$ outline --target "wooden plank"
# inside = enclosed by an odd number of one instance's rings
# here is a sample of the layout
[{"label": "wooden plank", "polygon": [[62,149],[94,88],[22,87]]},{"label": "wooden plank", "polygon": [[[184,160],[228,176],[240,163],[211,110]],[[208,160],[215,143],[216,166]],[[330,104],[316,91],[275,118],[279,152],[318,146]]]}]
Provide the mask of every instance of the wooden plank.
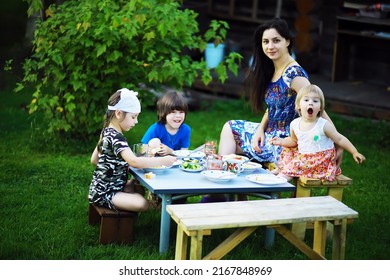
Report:
[{"label": "wooden plank", "polygon": [[233,249],[244,240],[259,227],[248,227],[246,228],[240,228],[238,229],[212,251],[206,256],[202,259],[207,260],[219,260]]},{"label": "wooden plank", "polygon": [[336,180],[332,181],[324,181],[317,179],[302,177],[299,178],[299,181],[301,185],[305,187],[324,186],[340,185],[340,187],[342,187],[353,184],[352,183],[352,179],[346,176],[341,174],[341,175],[336,176]]},{"label": "wooden plank", "polygon": [[342,201],[343,192],[343,188],[337,187],[329,187],[328,190],[328,195],[329,195],[335,198],[340,201]]},{"label": "wooden plank", "polygon": [[337,176],[336,175],[336,179],[338,183],[338,184],[342,185],[346,184],[344,185],[351,185],[353,181],[352,179],[342,174],[341,174]]},{"label": "wooden plank", "polygon": [[187,256],[187,248],[188,238],[186,234],[184,232],[182,228],[178,224],[177,231],[176,243],[175,258],[177,260],[185,260]]},{"label": "wooden plank", "polygon": [[[266,225],[305,222],[317,220],[331,220],[341,218],[345,218],[345,215],[349,215],[344,211],[336,211],[339,209],[331,209],[325,206],[318,207],[306,207],[295,209],[289,207],[289,209],[269,209],[268,212],[259,212],[253,211],[253,213],[233,213],[229,212],[228,216],[222,212],[217,211],[206,213],[209,215],[194,216],[186,218],[182,218],[180,222],[187,230],[195,230],[207,228],[215,229],[221,226],[224,228],[230,227],[229,228],[241,226]],[[220,225],[213,225],[217,223]],[[203,224],[206,227],[202,227]]]},{"label": "wooden plank", "polygon": [[319,254],[323,256],[325,255],[326,235],[326,226],[327,222],[325,221],[314,222],[314,231],[313,246],[313,250],[317,252]]},{"label": "wooden plank", "polygon": [[326,220],[331,220],[358,217],[358,213],[332,197],[325,196],[313,197],[286,199],[231,202],[204,204],[169,205],[167,209],[169,213],[173,213],[179,220],[181,225],[186,230],[229,228],[252,226],[256,226],[293,223]]},{"label": "wooden plank", "polygon": [[202,257],[202,252],[203,236],[202,231],[198,231],[196,235],[191,237],[190,254],[190,260],[200,260]]},{"label": "wooden plank", "polygon": [[278,233],[280,234],[287,240],[303,253],[311,259],[323,260],[325,258],[316,252],[301,240],[298,238],[290,231],[285,227],[284,226],[280,226],[275,228]]},{"label": "wooden plank", "polygon": [[346,219],[342,220],[341,224],[334,225],[333,239],[332,250],[332,259],[336,260],[340,260],[345,259],[345,253],[346,239],[347,225],[348,221]]},{"label": "wooden plank", "polygon": [[[316,208],[321,207],[333,207],[335,206],[341,209],[350,209],[350,208],[331,197],[323,196],[318,197],[302,198],[291,198],[271,200],[259,200],[243,201],[206,204],[189,204],[167,205],[167,211],[177,220],[190,217],[204,216],[208,214],[215,215],[225,214],[225,211],[232,211],[233,213],[246,214],[253,214],[253,211],[261,213],[265,210],[280,209],[280,207],[296,208],[308,207],[308,208],[312,207]],[[209,212],[210,210],[215,211],[220,213]]]},{"label": "wooden plank", "polygon": [[248,226],[280,224],[305,222],[317,220],[330,220],[344,218],[352,218],[356,216],[343,212],[339,212],[338,215],[326,215],[326,213],[322,214],[321,211],[327,209],[314,209],[306,208],[306,210],[302,210],[298,212],[292,211],[288,213],[284,212],[279,215],[276,213],[270,213],[269,217],[266,214],[249,216],[241,215],[236,215],[229,217],[225,216],[207,217],[202,217],[186,219],[181,221],[181,225],[187,229],[185,230],[195,230],[211,228],[211,229],[224,228],[230,228]]},{"label": "wooden plank", "polygon": [[317,179],[310,178],[304,177],[300,177],[299,179],[299,183],[300,182],[305,185],[309,185],[312,186],[317,185],[321,185],[321,180]]}]

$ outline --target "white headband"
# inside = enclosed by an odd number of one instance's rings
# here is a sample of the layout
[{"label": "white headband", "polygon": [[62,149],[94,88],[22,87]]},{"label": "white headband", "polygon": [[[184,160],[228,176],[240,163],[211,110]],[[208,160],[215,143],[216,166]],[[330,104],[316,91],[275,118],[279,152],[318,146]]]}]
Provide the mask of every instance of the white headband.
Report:
[{"label": "white headband", "polygon": [[116,105],[112,106],[109,105],[108,108],[110,110],[118,110],[131,113],[135,113],[137,114],[141,112],[141,106],[139,101],[137,97],[138,93],[139,92],[135,92],[132,90],[128,90],[127,88],[119,89],[120,93],[120,100]]}]

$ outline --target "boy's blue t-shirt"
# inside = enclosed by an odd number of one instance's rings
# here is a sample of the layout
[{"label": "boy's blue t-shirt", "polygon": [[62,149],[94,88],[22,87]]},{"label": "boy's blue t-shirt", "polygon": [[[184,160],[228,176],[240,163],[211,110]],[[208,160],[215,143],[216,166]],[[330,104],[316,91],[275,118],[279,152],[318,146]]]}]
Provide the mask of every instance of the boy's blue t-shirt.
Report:
[{"label": "boy's blue t-shirt", "polygon": [[157,122],[149,127],[142,139],[141,142],[147,145],[149,141],[154,138],[159,138],[161,142],[169,147],[174,150],[179,150],[183,148],[189,148],[190,144],[190,140],[191,128],[187,124],[183,123],[180,127],[178,131],[175,135],[172,135],[166,130],[165,125]]}]

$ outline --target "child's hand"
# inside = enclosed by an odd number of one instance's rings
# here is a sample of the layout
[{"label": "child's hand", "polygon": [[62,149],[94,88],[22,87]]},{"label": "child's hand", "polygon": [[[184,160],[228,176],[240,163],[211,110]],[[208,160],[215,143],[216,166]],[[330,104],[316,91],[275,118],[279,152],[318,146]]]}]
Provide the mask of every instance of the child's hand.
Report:
[{"label": "child's hand", "polygon": [[163,156],[167,155],[172,154],[173,150],[172,152],[172,149],[167,146],[163,144],[161,144],[157,153],[158,155]]},{"label": "child's hand", "polygon": [[361,164],[365,161],[365,157],[361,154],[357,152],[353,154],[353,157],[354,159],[357,164]]},{"label": "child's hand", "polygon": [[168,166],[172,166],[173,164],[177,159],[175,156],[165,156],[160,158],[161,160],[161,165]]},{"label": "child's hand", "polygon": [[272,145],[280,145],[282,144],[282,140],[280,138],[274,137],[273,138],[269,140],[269,143]]}]

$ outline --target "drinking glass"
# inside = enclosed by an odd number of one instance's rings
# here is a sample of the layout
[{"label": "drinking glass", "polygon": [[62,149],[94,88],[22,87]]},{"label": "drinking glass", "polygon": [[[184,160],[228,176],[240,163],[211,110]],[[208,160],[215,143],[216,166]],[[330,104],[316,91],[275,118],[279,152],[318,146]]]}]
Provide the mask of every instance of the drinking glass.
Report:
[{"label": "drinking glass", "polygon": [[216,154],[217,144],[217,140],[215,139],[209,138],[211,139],[206,139],[205,143],[204,152],[206,156],[214,154]]},{"label": "drinking glass", "polygon": [[148,152],[149,148],[147,144],[141,143],[135,143],[133,147],[133,153],[138,157],[146,157],[148,156]]}]

